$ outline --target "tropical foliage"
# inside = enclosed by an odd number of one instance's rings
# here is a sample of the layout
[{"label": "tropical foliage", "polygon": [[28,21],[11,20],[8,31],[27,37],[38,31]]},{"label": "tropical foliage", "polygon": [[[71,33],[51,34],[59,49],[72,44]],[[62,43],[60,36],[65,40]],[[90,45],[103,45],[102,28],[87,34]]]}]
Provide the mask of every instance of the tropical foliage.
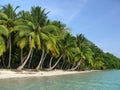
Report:
[{"label": "tropical foliage", "polygon": [[50,13],[38,6],[34,7],[32,7],[30,11],[24,11],[24,10],[17,13],[16,12],[17,8],[19,8],[19,6],[15,7],[15,8],[10,4],[3,6],[0,9],[0,68],[10,68],[20,70],[24,69],[45,70],[61,69],[66,70],[77,70],[98,69],[120,69],[120,59],[115,56],[112,54],[103,52],[103,51],[90,41],[82,34],[81,34],[74,36],[69,32],[69,30],[64,23],[61,22],[56,20],[54,21],[49,20],[48,16],[46,16]]}]

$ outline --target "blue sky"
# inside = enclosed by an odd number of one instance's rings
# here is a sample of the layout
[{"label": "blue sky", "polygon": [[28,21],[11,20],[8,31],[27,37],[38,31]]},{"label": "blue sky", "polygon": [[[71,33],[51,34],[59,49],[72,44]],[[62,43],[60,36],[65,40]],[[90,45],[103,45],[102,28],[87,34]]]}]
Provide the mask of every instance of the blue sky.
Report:
[{"label": "blue sky", "polygon": [[120,57],[120,40],[119,42],[120,34],[120,0],[0,0],[0,4],[2,5],[10,3],[14,5],[15,6],[19,5],[20,6],[19,10],[30,10],[31,5],[32,6],[36,6],[38,5],[44,8],[46,8],[46,11],[50,11],[49,15],[48,15],[51,20],[59,20],[67,24],[67,27],[71,28],[71,33],[74,35],[82,33],[91,41],[94,43],[104,51],[106,52],[110,52],[119,57]]}]

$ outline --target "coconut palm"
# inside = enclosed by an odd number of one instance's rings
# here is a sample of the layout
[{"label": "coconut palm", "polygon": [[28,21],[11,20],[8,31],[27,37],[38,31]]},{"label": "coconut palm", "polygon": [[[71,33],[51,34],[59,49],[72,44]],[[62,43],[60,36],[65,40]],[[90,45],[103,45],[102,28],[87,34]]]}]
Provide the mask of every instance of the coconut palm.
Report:
[{"label": "coconut palm", "polygon": [[[37,71],[40,67],[42,70],[42,62],[44,61],[47,54],[48,53],[52,54],[51,55],[51,60],[54,56],[55,58],[59,53],[59,52],[56,46],[57,46],[56,43],[58,36],[57,37],[58,30],[59,29],[55,26],[51,24],[44,26],[41,31],[42,31],[48,36],[48,40],[42,39],[44,41],[42,45],[42,48],[44,45],[44,50],[47,52],[44,57],[44,59],[40,60],[40,62],[37,67],[36,69]],[[42,36],[41,38],[43,38]],[[41,62],[41,66],[40,64]]]},{"label": "coconut palm", "polygon": [[[18,31],[16,35],[15,41],[20,48],[21,49],[21,56],[22,55],[22,50],[26,47],[29,47],[29,52],[27,56],[26,55],[25,60],[23,60],[20,60],[24,62],[22,63],[21,64],[17,69],[18,70],[19,70],[23,69],[25,65],[29,59],[32,51],[33,49],[34,47],[35,49],[35,36],[34,31],[32,31],[30,27],[29,28],[26,23],[26,26],[22,25],[19,25],[14,28],[17,32]],[[22,59],[22,56],[21,57],[21,59]]]},{"label": "coconut palm", "polygon": [[[28,41],[26,40],[24,35],[28,36],[30,35],[33,41],[31,42],[34,42],[34,47],[42,51],[41,57],[39,62],[36,68],[36,70],[40,70],[39,69],[41,66],[47,55],[48,51],[51,51],[53,54],[53,51],[51,47],[54,47],[53,43],[54,44],[55,44],[54,35],[52,35],[52,31],[53,29],[55,33],[55,29],[56,29],[54,25],[48,25],[47,18],[47,13],[45,13],[45,9],[42,10],[41,7],[32,7],[32,9],[30,13],[28,11],[26,12],[23,11],[19,14],[21,14],[21,18],[23,19],[20,19],[24,21],[22,22],[27,26],[23,26],[23,24],[16,27],[15,26],[16,30],[21,28],[22,29],[18,31],[19,35],[17,35],[19,39],[22,38],[22,42],[21,40],[17,40],[18,42],[18,44],[22,50],[23,48],[21,44],[23,44],[24,47],[27,44],[24,42]],[[19,70],[22,69],[25,64],[21,66],[23,67],[22,68],[18,68]]]},{"label": "coconut palm", "polygon": [[51,70],[54,69],[63,57],[64,56],[70,55],[71,53],[70,54],[70,49],[76,45],[76,44],[75,40],[76,42],[75,37],[71,36],[72,35],[68,33],[64,38],[64,40],[63,38],[60,42],[59,40],[59,46],[58,44],[60,53],[59,57],[54,65],[47,70]]},{"label": "coconut palm", "polygon": [[42,52],[40,60],[36,68],[36,70],[39,70],[42,66],[42,64],[45,59],[45,57],[46,57],[49,50],[51,51],[51,48],[49,47],[53,46],[50,44],[55,43],[53,39],[51,34],[49,33],[48,28],[50,31],[49,27],[50,29],[53,25],[52,26],[48,25],[47,16],[48,12],[46,13],[45,14],[45,9],[43,9],[40,7],[32,7],[31,14],[32,18],[32,22],[33,22],[36,28],[35,27],[35,31],[39,34],[37,34],[37,38],[38,38],[37,42],[41,42],[39,43],[40,47],[39,49],[43,51]]},{"label": "coconut palm", "polygon": [[[50,69],[52,66],[51,66],[53,59],[54,58],[58,58],[60,54],[59,48],[58,48],[60,44],[60,42],[59,44],[60,40],[64,39],[64,36],[69,32],[65,31],[67,30],[65,24],[64,24],[59,21],[52,21],[51,24],[54,25],[50,28],[50,30],[51,28],[50,33],[52,33],[52,35],[54,39],[53,39],[55,43],[56,44],[53,44],[51,48],[52,49],[52,53],[50,49],[51,56],[49,64],[49,68],[46,70],[50,70]],[[55,67],[59,61],[62,57],[60,57],[58,61],[58,62],[56,62],[56,64],[56,65],[54,65]],[[54,27],[54,28],[53,29],[53,27]],[[49,31],[49,30],[48,29],[48,31]],[[51,36],[50,37],[51,39]]]},{"label": "coconut palm", "polygon": [[12,50],[11,46],[12,48],[11,43],[11,35],[14,31],[14,27],[17,21],[17,17],[16,10],[20,7],[18,6],[14,8],[13,7],[11,4],[7,4],[9,5],[2,6],[0,14],[0,24],[3,25],[8,29],[9,33],[8,43],[9,47],[9,57],[8,66],[6,67],[10,68],[11,67],[10,63],[11,65],[11,48]]},{"label": "coconut palm", "polygon": [[80,51],[81,52],[76,54],[79,54],[80,57],[76,66],[71,69],[72,70],[74,70],[78,68],[82,62],[85,62],[85,59],[89,64],[93,65],[93,59],[92,61],[93,57],[92,55],[93,55],[92,51],[88,45],[90,45],[88,43],[90,42],[85,38],[83,34],[79,34],[81,35],[77,35],[77,45]]},{"label": "coconut palm", "polygon": [[77,61],[78,61],[76,65],[77,66],[72,67],[71,70],[73,70],[77,69],[80,65],[82,62],[84,58],[85,60],[85,56],[83,52],[84,50],[84,42],[86,41],[86,37],[85,39],[84,35],[80,34],[81,35],[77,35],[76,40],[77,38],[77,47],[79,48],[78,52],[80,52],[76,54],[77,56],[75,57],[78,57]]}]

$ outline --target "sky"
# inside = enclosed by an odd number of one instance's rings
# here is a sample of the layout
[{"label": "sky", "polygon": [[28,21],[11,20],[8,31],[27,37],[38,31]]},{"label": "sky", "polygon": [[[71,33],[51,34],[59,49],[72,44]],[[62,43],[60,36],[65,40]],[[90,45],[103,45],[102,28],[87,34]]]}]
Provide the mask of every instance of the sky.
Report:
[{"label": "sky", "polygon": [[46,9],[46,12],[50,11],[50,14],[49,12],[48,17],[52,20],[59,20],[66,24],[69,29],[70,27],[70,32],[74,35],[81,34],[81,33],[96,45],[101,48],[104,52],[108,52],[112,53],[117,56],[120,57],[120,35],[120,0],[0,0],[0,5],[4,5],[10,3],[14,6],[20,6],[20,9],[19,7],[18,11],[23,10],[30,10],[31,6],[41,6],[41,7]]}]

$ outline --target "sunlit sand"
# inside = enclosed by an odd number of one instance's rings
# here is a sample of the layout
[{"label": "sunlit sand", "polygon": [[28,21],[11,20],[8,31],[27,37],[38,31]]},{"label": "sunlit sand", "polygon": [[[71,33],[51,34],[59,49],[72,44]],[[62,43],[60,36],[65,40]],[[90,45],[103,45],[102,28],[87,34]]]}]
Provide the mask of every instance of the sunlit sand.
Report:
[{"label": "sunlit sand", "polygon": [[51,76],[62,75],[73,74],[82,73],[86,73],[95,71],[97,70],[83,71],[66,71],[60,70],[46,71],[41,71],[37,72],[31,71],[24,71],[18,72],[10,70],[0,70],[0,79],[12,78],[16,78],[29,77],[36,77],[47,76]]}]

